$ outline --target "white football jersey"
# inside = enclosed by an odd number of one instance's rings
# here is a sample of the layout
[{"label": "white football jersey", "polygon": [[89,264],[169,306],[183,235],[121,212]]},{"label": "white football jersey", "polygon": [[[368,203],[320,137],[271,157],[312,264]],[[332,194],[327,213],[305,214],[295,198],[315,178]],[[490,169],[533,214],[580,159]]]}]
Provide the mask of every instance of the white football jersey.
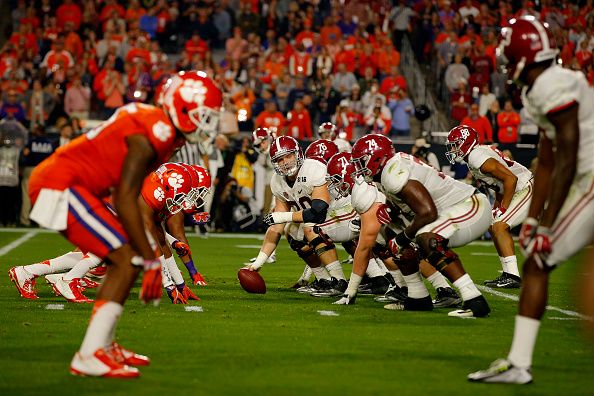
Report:
[{"label": "white football jersey", "polygon": [[[326,165],[319,161],[312,159],[305,159],[298,172],[296,180],[291,186],[287,183],[286,178],[275,173],[272,178],[270,184],[273,195],[277,198],[287,202],[293,212],[297,212],[311,207],[311,198],[314,188],[326,184]],[[344,206],[350,204],[348,198],[343,198],[337,201],[331,200],[330,205],[331,208]]]},{"label": "white football jersey", "polygon": [[398,153],[385,164],[381,177],[381,183],[377,186],[386,196],[388,200],[399,206],[405,213],[411,211],[398,195],[409,180],[415,180],[421,183],[428,191],[434,202],[439,213],[454,205],[467,199],[475,193],[475,188],[469,185],[456,180],[448,176],[408,154],[404,153]]},{"label": "white football jersey", "polygon": [[497,192],[503,192],[503,185],[502,181],[488,174],[485,174],[480,171],[480,167],[490,158],[494,159],[501,164],[506,167],[518,178],[515,191],[519,191],[528,186],[533,176],[531,172],[525,167],[517,162],[513,161],[506,157],[497,149],[491,146],[485,145],[478,145],[472,149],[468,156],[467,165],[474,178],[481,181]]},{"label": "white football jersey", "polygon": [[579,103],[578,115],[580,135],[579,141],[577,171],[579,175],[594,171],[594,112],[592,108],[594,101],[594,89],[590,87],[583,73],[562,68],[561,66],[556,65],[548,68],[539,76],[531,87],[524,87],[522,91],[522,102],[540,128],[544,130],[548,138],[555,141],[555,128],[547,118],[547,114],[564,108],[574,103]]},{"label": "white football jersey", "polygon": [[350,143],[346,140],[341,138],[336,138],[334,141],[334,143],[338,146],[339,152],[348,152],[350,153],[352,148]]},{"label": "white football jersey", "polygon": [[379,191],[375,185],[364,182],[358,182],[354,184],[351,193],[351,203],[356,212],[360,214],[367,212],[375,202],[386,203],[386,197],[383,193]]}]

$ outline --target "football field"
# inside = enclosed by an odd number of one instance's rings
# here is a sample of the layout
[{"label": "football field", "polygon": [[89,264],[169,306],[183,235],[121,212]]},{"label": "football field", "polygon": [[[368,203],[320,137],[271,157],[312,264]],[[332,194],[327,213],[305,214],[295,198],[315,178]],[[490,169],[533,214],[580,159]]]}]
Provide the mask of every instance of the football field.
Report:
[{"label": "football field", "polygon": [[[267,283],[268,291],[266,295],[249,295],[240,288],[236,275],[243,262],[257,254],[261,239],[255,236],[214,235],[208,239],[190,238],[191,246],[197,266],[210,284],[206,287],[191,287],[203,300],[191,302],[189,312],[184,305],[171,305],[166,296],[158,307],[141,305],[136,287],[127,303],[117,333],[119,342],[124,346],[151,357],[152,365],[141,369],[142,377],[135,380],[115,380],[72,377],[68,372],[69,361],[81,342],[93,306],[72,304],[56,296],[42,278],[37,281],[39,300],[29,301],[21,298],[7,276],[9,267],[36,262],[62,254],[72,247],[60,235],[36,230],[3,230],[0,234],[0,395],[280,395],[570,395],[594,395],[594,350],[580,333],[581,319],[576,312],[573,284],[580,271],[579,258],[573,259],[552,274],[549,305],[536,346],[533,384],[522,386],[470,384],[465,379],[468,372],[486,368],[493,359],[506,356],[511,341],[518,290],[484,291],[493,311],[487,319],[460,319],[447,317],[448,308],[422,313],[386,311],[369,296],[360,296],[355,306],[332,306],[333,299],[318,299],[297,293],[288,287],[301,275],[303,265],[283,239],[277,253],[277,263],[265,265],[261,272]],[[499,262],[491,243],[479,242],[457,250],[476,284],[497,275]],[[95,291],[90,289],[85,294],[93,299]],[[322,315],[319,311],[332,311],[331,315]]]}]

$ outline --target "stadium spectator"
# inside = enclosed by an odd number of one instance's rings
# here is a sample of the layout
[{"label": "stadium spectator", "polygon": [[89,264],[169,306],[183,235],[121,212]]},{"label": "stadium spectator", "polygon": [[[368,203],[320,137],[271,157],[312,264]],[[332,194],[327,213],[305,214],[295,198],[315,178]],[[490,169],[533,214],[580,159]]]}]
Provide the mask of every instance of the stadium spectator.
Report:
[{"label": "stadium spectator", "polygon": [[493,102],[497,100],[495,95],[490,92],[488,83],[482,86],[481,92],[479,98],[479,115],[483,116],[487,113]]},{"label": "stadium spectator", "polygon": [[470,19],[469,17],[472,17],[473,21],[480,13],[479,9],[473,4],[473,0],[466,0],[464,3],[458,10],[459,13],[465,23],[469,23]]},{"label": "stadium spectator", "polygon": [[17,121],[22,124],[26,124],[26,118],[24,109],[23,104],[18,101],[18,94],[14,89],[8,92],[6,100],[0,107],[0,119],[8,118],[13,119]]},{"label": "stadium spectator", "polygon": [[471,104],[468,116],[464,117],[460,123],[462,125],[467,125],[473,128],[477,132],[480,145],[481,144],[488,144],[493,142],[493,132],[492,127],[487,117],[480,115],[479,110],[479,105],[475,103]]},{"label": "stadium spectator", "polygon": [[294,105],[295,101],[303,99],[306,95],[310,95],[311,93],[305,85],[305,80],[301,78],[296,78],[293,80],[294,84],[289,93],[287,97],[286,106],[287,110],[292,109]]},{"label": "stadium spectator", "polygon": [[308,110],[305,108],[301,98],[294,101],[293,109],[287,113],[287,135],[295,138],[299,140],[312,140],[313,136],[312,129],[312,122]]},{"label": "stadium spectator", "polygon": [[399,0],[397,5],[392,8],[388,17],[388,20],[392,23],[393,31],[393,35],[392,39],[396,47],[399,51],[401,48],[402,39],[408,31],[411,18],[415,16],[416,12],[408,6],[406,0]]},{"label": "stadium spectator", "polygon": [[362,103],[365,110],[371,106],[375,103],[376,99],[381,99],[384,103],[386,100],[386,96],[379,92],[379,83],[375,79],[370,82],[369,88],[364,94],[362,98]]},{"label": "stadium spectator", "polygon": [[336,113],[337,107],[341,100],[341,94],[333,88],[333,76],[331,74],[323,80],[323,87],[315,94],[315,102],[319,111],[319,118],[317,122],[319,124],[329,121],[331,117]]},{"label": "stadium spectator", "polygon": [[286,121],[285,117],[277,110],[277,106],[275,100],[269,100],[265,105],[265,109],[258,115],[255,121],[255,128],[263,127],[268,128],[277,133],[277,135],[282,135]]},{"label": "stadium spectator", "polygon": [[468,81],[470,75],[469,71],[467,67],[462,61],[462,55],[458,52],[454,57],[454,62],[449,65],[446,70],[444,78],[446,86],[452,92],[459,88],[462,81],[465,86]]},{"label": "stadium spectator", "polygon": [[391,123],[390,135],[395,137],[400,136],[410,136],[410,118],[414,113],[414,107],[412,101],[408,98],[406,90],[396,88],[395,94],[390,96],[388,102],[388,106],[392,114]]},{"label": "stadium spectator", "polygon": [[35,79],[32,84],[32,89],[28,91],[25,97],[25,101],[27,114],[31,128],[32,130],[35,125],[40,125],[44,126],[46,123],[56,104],[53,97],[44,91],[40,79]]},{"label": "stadium spectator", "polygon": [[498,139],[500,143],[508,144],[513,143],[517,143],[518,139],[518,128],[521,122],[519,114],[515,112],[512,106],[512,102],[509,100],[505,101],[503,110],[497,115],[498,121]]},{"label": "stadium spectator", "polygon": [[499,130],[498,119],[498,115],[500,111],[500,106],[499,101],[496,100],[492,102],[490,107],[485,116],[488,119],[493,131],[493,142],[498,144],[498,134]]},{"label": "stadium spectator", "polygon": [[451,94],[451,112],[450,114],[455,123],[458,124],[468,115],[469,107],[472,102],[472,98],[470,94],[467,90],[466,83],[464,80],[459,81],[457,86],[457,90]]},{"label": "stadium spectator", "polygon": [[75,3],[71,0],[63,0],[62,4],[56,9],[57,25],[62,30],[67,22],[72,22],[74,30],[78,30],[81,24],[82,20],[82,12],[80,7]]},{"label": "stadium spectator", "polygon": [[91,95],[91,91],[89,87],[83,86],[79,77],[75,77],[71,84],[66,90],[64,102],[64,111],[71,117],[75,117],[82,120],[87,120],[89,117]]},{"label": "stadium spectator", "polygon": [[354,133],[356,126],[361,122],[361,116],[353,111],[350,106],[350,101],[347,99],[342,99],[336,109],[336,113],[332,117],[330,121],[337,126],[337,128],[345,133],[344,139],[348,141],[352,141],[354,137]]},{"label": "stadium spectator", "polygon": [[373,105],[367,109],[363,119],[364,124],[367,126],[369,131],[373,133],[387,135],[390,131],[392,119],[392,114],[387,106],[385,106],[382,100],[378,98],[375,101]]},{"label": "stadium spectator", "polygon": [[354,74],[347,70],[347,65],[344,63],[339,63],[337,66],[337,71],[334,76],[332,83],[332,87],[344,97],[350,95],[350,92],[353,86],[357,81]]}]

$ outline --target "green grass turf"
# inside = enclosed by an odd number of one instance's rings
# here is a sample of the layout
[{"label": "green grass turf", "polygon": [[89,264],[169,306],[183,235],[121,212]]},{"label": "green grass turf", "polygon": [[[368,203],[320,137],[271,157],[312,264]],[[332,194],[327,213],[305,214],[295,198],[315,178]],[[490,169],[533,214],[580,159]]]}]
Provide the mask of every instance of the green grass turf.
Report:
[{"label": "green grass turf", "polygon": [[[484,368],[494,359],[506,355],[511,340],[516,302],[486,294],[494,313],[488,319],[466,320],[446,317],[448,310],[420,313],[386,311],[369,297],[360,297],[355,306],[341,307],[329,305],[332,300],[300,295],[288,288],[302,272],[302,264],[283,241],[278,251],[278,263],[266,265],[262,271],[268,287],[267,295],[249,295],[240,288],[236,279],[237,270],[245,260],[257,253],[258,239],[191,239],[193,255],[210,285],[204,288],[192,287],[203,300],[191,304],[203,307],[204,312],[185,312],[183,306],[174,306],[164,299],[159,307],[142,306],[137,299],[138,287],[128,302],[117,333],[121,344],[152,357],[152,366],[142,369],[142,378],[135,380],[82,379],[68,375],[69,361],[81,342],[92,306],[69,304],[54,295],[43,281],[38,282],[40,300],[27,301],[20,298],[6,275],[9,266],[29,263],[56,256],[68,250],[69,244],[57,234],[41,233],[0,258],[0,395],[52,394],[57,395],[163,395],[167,394],[236,395],[422,395],[426,394],[537,395],[594,395],[594,352],[580,334],[580,321],[549,319],[553,317],[569,319],[564,313],[548,311],[537,343],[534,371],[535,383],[527,386],[486,385],[466,383],[465,377],[468,372]],[[496,275],[499,268],[497,257],[477,254],[494,254],[494,248],[488,244],[457,249],[476,284]],[[575,311],[572,291],[579,268],[577,258],[557,270],[552,277],[550,305]],[[6,245],[24,234],[0,232],[0,246]],[[45,310],[47,303],[63,303],[64,311]],[[317,310],[335,310],[340,316],[320,316]],[[87,295],[93,297],[96,292],[88,290]]]}]

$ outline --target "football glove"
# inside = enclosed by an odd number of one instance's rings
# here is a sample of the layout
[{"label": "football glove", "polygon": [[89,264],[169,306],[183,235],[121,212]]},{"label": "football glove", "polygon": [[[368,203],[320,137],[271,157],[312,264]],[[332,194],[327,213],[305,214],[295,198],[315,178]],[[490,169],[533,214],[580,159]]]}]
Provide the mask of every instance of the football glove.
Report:
[{"label": "football glove", "polygon": [[192,276],[193,281],[194,285],[205,286],[207,286],[208,285],[203,276],[198,272],[193,275]]},{"label": "football glove", "polygon": [[519,244],[523,254],[527,256],[528,254],[526,250],[531,241],[534,237],[536,233],[538,226],[538,221],[531,217],[527,217],[522,225],[519,235]]},{"label": "football glove", "polygon": [[355,220],[351,220],[348,224],[349,230],[354,233],[360,233],[361,223],[360,219],[353,219]]},{"label": "football glove", "polygon": [[158,305],[162,295],[162,272],[160,260],[156,258],[155,259],[143,260],[143,267],[144,271],[140,294],[140,299],[145,303],[153,301],[155,305]]},{"label": "football glove", "polygon": [[404,231],[397,235],[388,242],[388,246],[393,255],[397,256],[401,250],[407,247],[410,247],[413,241],[408,237]]},{"label": "football glove", "polygon": [[336,305],[354,305],[356,300],[356,296],[352,296],[352,297],[347,294],[343,294],[339,300],[331,304]]},{"label": "football glove", "polygon": [[183,242],[175,240],[171,245],[171,247],[175,250],[177,254],[180,258],[187,255],[191,253],[189,245]]},{"label": "football glove", "polygon": [[386,204],[381,204],[376,213],[377,218],[381,224],[385,225],[388,224],[392,223],[391,214],[392,210],[390,206]]},{"label": "football glove", "polygon": [[505,213],[507,209],[501,206],[499,206],[497,207],[492,209],[492,215],[494,219],[498,219],[497,218]]}]

